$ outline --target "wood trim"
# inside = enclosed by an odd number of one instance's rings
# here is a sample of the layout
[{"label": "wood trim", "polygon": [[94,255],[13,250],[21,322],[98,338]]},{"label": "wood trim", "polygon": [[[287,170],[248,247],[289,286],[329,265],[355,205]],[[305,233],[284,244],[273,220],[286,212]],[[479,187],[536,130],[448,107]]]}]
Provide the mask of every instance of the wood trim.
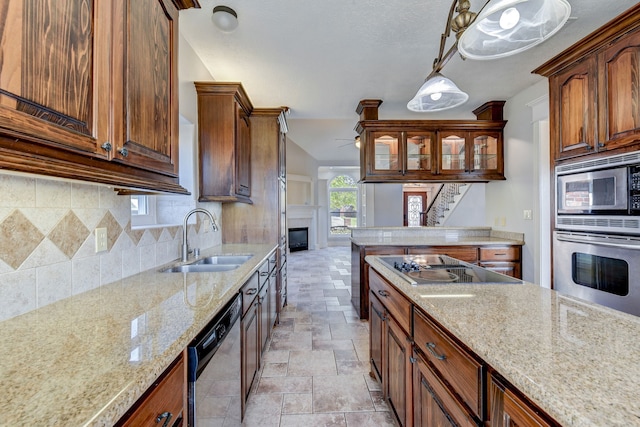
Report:
[{"label": "wood trim", "polygon": [[573,64],[602,47],[613,40],[640,27],[640,2],[576,43],[544,63],[531,72],[548,77],[559,72],[564,68]]},{"label": "wood trim", "polygon": [[191,8],[201,8],[201,5],[199,4],[199,0],[171,0],[177,9],[181,10]]}]

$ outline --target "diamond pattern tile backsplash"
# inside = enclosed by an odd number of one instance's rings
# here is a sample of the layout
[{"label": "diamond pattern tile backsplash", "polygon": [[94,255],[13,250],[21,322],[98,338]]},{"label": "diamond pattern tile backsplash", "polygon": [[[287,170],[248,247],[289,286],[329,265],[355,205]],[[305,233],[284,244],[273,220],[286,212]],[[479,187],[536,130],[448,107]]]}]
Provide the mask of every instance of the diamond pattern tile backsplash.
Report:
[{"label": "diamond pattern tile backsplash", "polygon": [[[0,321],[16,316],[62,299],[121,279],[179,258],[182,241],[182,225],[137,229],[131,229],[130,200],[129,196],[119,196],[110,188],[104,186],[31,177],[24,175],[0,174]],[[220,244],[220,233],[206,231],[199,213],[195,223],[188,226],[189,242],[202,248],[208,248]],[[107,227],[108,251],[95,254],[94,231],[98,227]],[[195,203],[186,197],[184,213]]]}]

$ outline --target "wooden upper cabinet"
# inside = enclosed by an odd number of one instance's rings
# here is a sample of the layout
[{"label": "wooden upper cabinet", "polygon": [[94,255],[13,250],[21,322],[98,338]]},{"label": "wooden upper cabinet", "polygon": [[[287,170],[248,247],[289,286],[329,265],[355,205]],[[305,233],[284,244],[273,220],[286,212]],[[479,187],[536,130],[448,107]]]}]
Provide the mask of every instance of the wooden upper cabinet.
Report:
[{"label": "wooden upper cabinet", "polygon": [[178,111],[177,82],[178,10],[187,7],[200,7],[196,0],[32,0],[19,2],[0,0],[1,61],[0,66],[0,168],[103,183],[134,191],[189,193],[178,182]]},{"label": "wooden upper cabinet", "polygon": [[0,128],[3,134],[13,135],[27,141],[37,141],[47,145],[78,151],[91,156],[108,157],[108,152],[101,149],[100,145],[109,139],[108,121],[109,113],[109,52],[101,47],[109,45],[109,20],[100,18],[110,16],[109,3],[95,0],[42,0],[20,1],[1,0],[0,5],[1,56],[0,71]]},{"label": "wooden upper cabinet", "polygon": [[[124,46],[124,55],[114,56],[114,69],[122,69],[125,73],[114,73],[114,88],[115,116],[121,119],[115,121],[114,144],[114,158],[118,161],[148,170],[176,176],[178,172],[178,88],[177,82],[178,10],[170,0],[114,0],[115,16],[114,46]],[[120,12],[118,8],[123,8],[124,13]]]},{"label": "wooden upper cabinet", "polygon": [[556,135],[555,154],[556,158],[565,158],[588,153],[594,150],[596,142],[596,105],[595,101],[596,87],[596,69],[595,58],[588,58],[565,71],[551,78],[550,83],[552,87],[550,98],[553,108],[558,113],[551,120],[558,120],[555,126],[551,125]]},{"label": "wooden upper cabinet", "polygon": [[640,142],[640,80],[640,33],[636,32],[619,40],[602,51],[598,56],[599,74],[603,88],[599,93],[600,121],[599,120],[600,140],[606,142],[606,148],[611,149]]},{"label": "wooden upper cabinet", "polygon": [[576,156],[602,153],[614,150],[621,152],[637,149],[640,142],[640,3],[633,7],[533,71],[549,78],[551,144],[555,162]]},{"label": "wooden upper cabinet", "polygon": [[195,82],[198,95],[199,151],[200,170],[199,183],[199,201],[238,202],[251,203],[251,125],[250,118],[253,107],[241,83],[219,82]]},{"label": "wooden upper cabinet", "polygon": [[362,100],[357,111],[362,110],[361,119],[356,128],[360,135],[362,143],[361,152],[361,181],[366,182],[439,182],[449,180],[475,182],[504,179],[503,130],[506,123],[502,118],[503,101],[492,101],[475,110],[478,120],[474,121],[456,120],[377,120],[377,114],[370,114],[378,106],[361,107],[371,100]]}]

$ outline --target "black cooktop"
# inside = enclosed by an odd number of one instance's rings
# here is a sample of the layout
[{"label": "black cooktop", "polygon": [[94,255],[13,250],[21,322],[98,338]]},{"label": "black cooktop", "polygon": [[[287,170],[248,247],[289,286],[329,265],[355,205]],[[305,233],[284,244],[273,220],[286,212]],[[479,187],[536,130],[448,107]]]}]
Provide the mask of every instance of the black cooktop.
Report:
[{"label": "black cooktop", "polygon": [[396,256],[378,256],[379,260],[388,267],[397,271],[399,275],[413,285],[459,283],[502,283],[523,284],[521,280],[485,269],[479,266],[464,262],[445,255],[408,255]]}]

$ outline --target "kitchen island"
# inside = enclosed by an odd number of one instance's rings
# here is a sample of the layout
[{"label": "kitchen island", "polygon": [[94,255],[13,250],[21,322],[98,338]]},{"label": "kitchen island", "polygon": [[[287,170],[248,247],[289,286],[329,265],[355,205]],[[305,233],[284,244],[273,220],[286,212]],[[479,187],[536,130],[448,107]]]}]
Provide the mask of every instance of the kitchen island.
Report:
[{"label": "kitchen island", "polygon": [[[426,320],[445,332],[485,373],[477,378],[481,404],[475,408],[480,420],[491,420],[494,395],[486,399],[491,391],[489,385],[495,378],[502,382],[551,418],[549,425],[580,426],[639,426],[640,418],[640,318],[563,295],[534,284],[469,285],[457,284],[413,286],[393,269],[389,268],[376,256],[367,256],[366,261],[374,270],[371,275],[387,284],[413,307],[411,319],[404,319],[406,312],[399,313],[396,323],[410,325],[405,332],[417,348],[424,344],[418,335],[419,322]],[[442,358],[444,352],[440,343],[431,349]],[[491,425],[502,425],[502,421],[494,417]],[[429,348],[423,349],[429,358]]]},{"label": "kitchen island", "polygon": [[518,278],[522,278],[522,245],[524,245],[524,234],[495,230],[488,227],[353,227],[351,231],[351,245],[352,249],[351,266],[351,292],[352,304],[362,319],[366,320],[369,316],[369,307],[368,288],[364,258],[369,255],[434,254],[443,254]]},{"label": "kitchen island", "polygon": [[220,254],[253,254],[252,258],[233,271],[195,274],[163,273],[157,268],[55,303],[0,323],[0,373],[2,418],[0,424],[15,426],[113,426],[156,380],[222,307],[237,294],[244,283],[268,257],[276,245],[224,244],[201,252],[202,257]]}]

